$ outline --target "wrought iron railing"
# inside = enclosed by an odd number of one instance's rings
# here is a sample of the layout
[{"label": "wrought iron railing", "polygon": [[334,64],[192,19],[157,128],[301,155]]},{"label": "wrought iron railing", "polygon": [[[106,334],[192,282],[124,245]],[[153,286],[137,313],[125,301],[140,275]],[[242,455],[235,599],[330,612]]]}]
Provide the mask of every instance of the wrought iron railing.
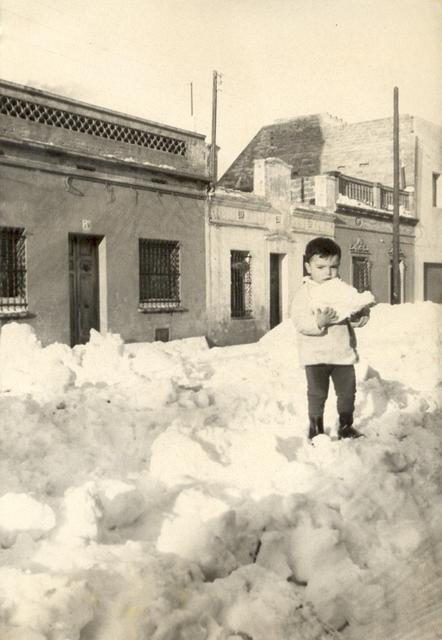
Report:
[{"label": "wrought iron railing", "polygon": [[0,313],[21,313],[26,312],[28,306],[26,292],[26,255],[25,232],[24,228],[4,227],[0,227]]},{"label": "wrought iron railing", "polygon": [[253,310],[252,303],[252,284],[251,261],[251,254],[247,251],[231,251],[231,318],[248,318],[252,317]]},{"label": "wrought iron railing", "polygon": [[145,310],[168,309],[173,309],[180,306],[180,247],[178,241],[139,239],[139,284],[140,288],[139,301],[140,308]]}]

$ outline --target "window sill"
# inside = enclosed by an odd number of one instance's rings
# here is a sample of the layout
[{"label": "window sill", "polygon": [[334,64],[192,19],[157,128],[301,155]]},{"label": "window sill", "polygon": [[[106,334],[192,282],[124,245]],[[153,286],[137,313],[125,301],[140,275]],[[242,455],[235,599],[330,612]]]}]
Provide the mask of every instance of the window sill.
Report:
[{"label": "window sill", "polygon": [[231,320],[234,321],[253,321],[256,319],[252,316],[246,316],[242,317],[234,316],[236,317],[231,316]]},{"label": "window sill", "polygon": [[4,311],[0,310],[0,320],[5,319],[13,319],[30,318],[34,318],[36,314],[34,314],[29,311]]},{"label": "window sill", "polygon": [[189,311],[189,309],[181,307],[174,307],[168,308],[166,307],[162,308],[158,308],[138,307],[138,312],[142,314],[161,314],[180,313],[184,313]]}]

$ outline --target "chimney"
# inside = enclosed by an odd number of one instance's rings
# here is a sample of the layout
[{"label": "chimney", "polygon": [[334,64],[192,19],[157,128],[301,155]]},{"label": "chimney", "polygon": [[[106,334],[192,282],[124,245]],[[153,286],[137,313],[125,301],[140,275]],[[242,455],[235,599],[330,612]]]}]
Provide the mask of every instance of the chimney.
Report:
[{"label": "chimney", "polygon": [[257,195],[264,197],[271,203],[274,208],[284,212],[288,211],[291,200],[291,173],[292,167],[279,158],[267,158],[263,159],[254,159],[254,185],[253,192]]}]

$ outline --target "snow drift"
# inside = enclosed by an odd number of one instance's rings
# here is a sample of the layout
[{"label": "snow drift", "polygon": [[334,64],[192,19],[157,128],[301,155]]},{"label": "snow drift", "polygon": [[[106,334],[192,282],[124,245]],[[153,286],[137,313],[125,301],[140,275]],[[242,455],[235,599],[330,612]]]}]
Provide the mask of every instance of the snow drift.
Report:
[{"label": "snow drift", "polygon": [[0,637],[4,640],[294,640],[418,638],[433,640],[442,629],[440,532],[442,528],[441,409],[442,306],[426,303],[374,307],[370,322],[358,332],[361,360],[358,366],[356,424],[366,437],[356,441],[337,441],[333,393],[326,409],[327,435],[316,437],[313,447],[306,439],[305,375],[297,364],[295,332],[290,322],[278,326],[255,345],[209,349],[202,337],[168,343],[125,345],[118,336],[93,333],[89,344],[72,349],[55,344],[43,349],[29,327],[12,323],[3,326],[0,341],[0,436],[3,456],[0,468]]}]

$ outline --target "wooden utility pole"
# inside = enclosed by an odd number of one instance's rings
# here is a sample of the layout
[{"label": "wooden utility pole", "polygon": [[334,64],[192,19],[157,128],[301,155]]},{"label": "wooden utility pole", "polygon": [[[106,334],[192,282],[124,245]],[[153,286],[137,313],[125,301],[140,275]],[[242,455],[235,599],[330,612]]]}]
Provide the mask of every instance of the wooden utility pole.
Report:
[{"label": "wooden utility pole", "polygon": [[217,71],[213,71],[213,82],[212,105],[212,129],[211,144],[210,165],[211,183],[214,188],[217,181],[217,148],[216,139],[217,117],[217,103],[218,83],[218,79],[219,75]]},{"label": "wooden utility pole", "polygon": [[400,173],[399,158],[399,95],[398,87],[394,87],[394,107],[393,130],[393,162],[394,166],[393,203],[393,242],[392,265],[392,304],[398,304],[401,302],[400,289],[401,288],[399,264],[400,258],[400,231],[399,208],[399,177]]}]

